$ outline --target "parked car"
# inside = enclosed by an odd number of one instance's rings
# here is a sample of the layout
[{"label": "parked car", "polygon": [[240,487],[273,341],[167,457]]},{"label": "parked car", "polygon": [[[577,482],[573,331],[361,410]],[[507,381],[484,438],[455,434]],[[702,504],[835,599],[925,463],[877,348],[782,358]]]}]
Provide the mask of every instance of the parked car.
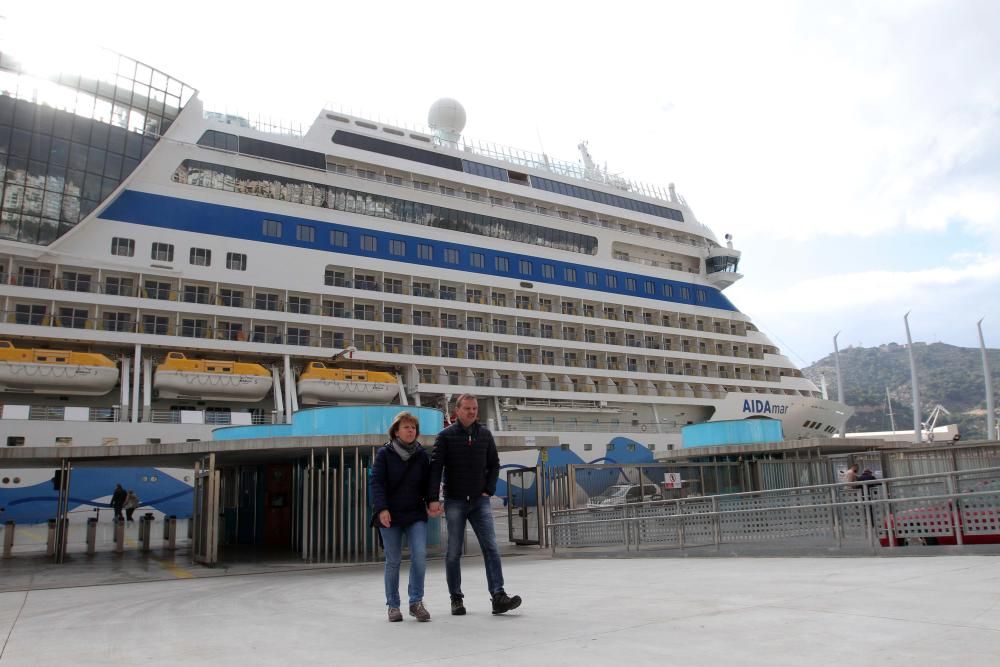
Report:
[{"label": "parked car", "polygon": [[587,504],[587,508],[610,508],[624,504],[658,500],[664,499],[660,490],[655,484],[618,484],[611,487],[604,493],[589,500]]},{"label": "parked car", "polygon": [[[892,525],[898,530],[912,530],[931,534],[920,536],[896,536],[896,545],[924,544],[929,545],[956,545],[958,542],[953,527],[953,512],[948,502],[942,501],[925,506],[896,511],[884,521],[880,535],[880,544],[885,547],[890,545],[889,529]],[[996,496],[981,496],[963,502],[963,511],[958,513],[958,528],[964,544],[1000,544],[1000,493]],[[967,492],[1000,491],[1000,480],[985,480],[966,490]],[[969,521],[969,527],[963,524]]]}]

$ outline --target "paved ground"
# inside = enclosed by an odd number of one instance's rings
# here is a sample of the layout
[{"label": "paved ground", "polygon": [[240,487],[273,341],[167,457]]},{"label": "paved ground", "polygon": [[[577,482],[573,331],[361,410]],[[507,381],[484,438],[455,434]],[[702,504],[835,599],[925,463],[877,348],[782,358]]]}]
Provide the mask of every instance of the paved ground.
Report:
[{"label": "paved ground", "polygon": [[[496,618],[489,613],[481,558],[467,557],[465,584],[469,616],[450,617],[442,561],[430,563],[425,601],[434,618],[430,623],[386,623],[380,565],[260,572],[261,563],[208,571],[190,568],[182,554],[169,568],[156,559],[118,559],[119,575],[104,569],[115,560],[78,563],[56,572],[36,565],[38,589],[0,592],[0,666],[23,665],[236,664],[415,665],[761,665],[936,665],[945,660],[959,665],[997,666],[1000,653],[1000,562],[995,556],[951,555],[916,558],[728,558],[552,559],[531,550],[507,555],[504,565],[509,590],[526,598],[521,610]],[[24,578],[31,564],[0,563],[0,580],[19,568]],[[139,579],[142,569],[164,580],[115,584],[127,576]]]}]

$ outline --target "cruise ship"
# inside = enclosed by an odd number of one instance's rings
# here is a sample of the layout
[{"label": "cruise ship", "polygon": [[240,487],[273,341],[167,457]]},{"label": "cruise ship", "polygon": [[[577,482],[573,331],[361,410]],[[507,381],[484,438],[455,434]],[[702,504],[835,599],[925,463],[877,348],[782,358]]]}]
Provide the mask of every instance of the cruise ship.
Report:
[{"label": "cruise ship", "polygon": [[[739,278],[740,254],[728,236],[721,243],[671,184],[662,188],[633,181],[597,166],[585,141],[575,162],[465,138],[465,110],[453,99],[434,102],[423,131],[325,109],[302,132],[206,108],[193,88],[161,71],[114,52],[100,51],[86,73],[39,71],[6,47],[0,54],[0,294],[0,446],[125,444],[209,439],[217,426],[289,422],[295,411],[313,406],[370,403],[448,407],[465,391],[480,397],[480,417],[495,433],[558,434],[563,445],[541,455],[543,461],[645,461],[680,445],[680,429],[689,423],[766,417],[781,420],[786,439],[833,434],[847,421],[852,409],[828,400],[723,293]],[[19,494],[51,477],[51,471],[0,471],[0,494]],[[165,475],[136,469],[133,483],[154,484]],[[504,465],[536,464],[538,453],[507,456]],[[168,493],[142,488],[142,498],[182,497],[173,483]],[[189,478],[179,473],[166,476],[183,485]]]}]

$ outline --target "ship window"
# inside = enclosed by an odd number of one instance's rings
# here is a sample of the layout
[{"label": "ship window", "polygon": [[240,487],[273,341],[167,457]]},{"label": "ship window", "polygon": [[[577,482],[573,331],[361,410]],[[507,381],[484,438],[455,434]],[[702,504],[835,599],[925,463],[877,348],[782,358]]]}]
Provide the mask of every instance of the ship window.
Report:
[{"label": "ship window", "polygon": [[270,220],[262,220],[262,232],[265,237],[276,237],[280,238],[282,235],[282,224],[280,221]]},{"label": "ship window", "polygon": [[586,271],[585,274],[585,281],[588,286],[597,286],[597,273],[592,271]]},{"label": "ship window", "polygon": [[299,345],[306,346],[310,345],[310,336],[311,332],[307,329],[292,327],[287,328],[288,343],[292,345]]},{"label": "ship window", "polygon": [[207,337],[209,328],[207,319],[188,319],[186,318],[181,320],[181,335],[187,337],[195,337],[200,338]]},{"label": "ship window", "polygon": [[62,275],[62,288],[69,291],[86,292],[91,292],[91,275],[69,271],[64,271]]},{"label": "ship window", "polygon": [[335,247],[348,247],[348,236],[347,232],[336,230],[330,231],[330,243]]},{"label": "ship window", "polygon": [[685,287],[680,287],[680,298],[684,300],[690,300],[690,292],[689,288]]},{"label": "ship window", "polygon": [[542,264],[542,272],[543,278],[551,280],[554,279],[555,269],[553,265],[549,264]]},{"label": "ship window", "polygon": [[190,264],[198,266],[211,266],[211,250],[203,248],[190,248]]},{"label": "ship window", "polygon": [[417,249],[417,253],[418,259],[429,261],[433,261],[433,247],[428,244],[418,244]]},{"label": "ship window", "polygon": [[172,291],[170,283],[151,280],[144,281],[144,289],[146,298],[165,300],[170,300]]},{"label": "ship window", "polygon": [[655,294],[655,283],[652,281],[646,281],[644,286],[646,294]]},{"label": "ship window", "polygon": [[133,287],[134,283],[132,278],[126,278],[114,276],[106,276],[105,283],[104,292],[109,295],[128,296],[133,296]]},{"label": "ship window", "polygon": [[592,451],[593,447],[593,443],[585,443],[584,446],[584,451]]},{"label": "ship window", "polygon": [[626,289],[631,292],[635,292],[637,288],[636,284],[636,280],[633,278],[626,278]]},{"label": "ship window", "polygon": [[564,281],[571,283],[576,283],[577,279],[576,273],[576,269],[572,268],[564,268]]},{"label": "ship window", "polygon": [[495,257],[495,270],[502,273],[507,273],[509,270],[509,261],[507,257],[503,256]]},{"label": "ship window", "polygon": [[405,241],[396,239],[392,239],[389,243],[389,251],[391,255],[398,256],[405,256],[406,250],[406,245]]},{"label": "ship window", "polygon": [[123,332],[131,330],[130,321],[130,313],[124,312],[107,312],[103,312],[104,328],[107,331]]},{"label": "ship window", "polygon": [[297,224],[296,229],[296,239],[302,242],[311,243],[315,242],[315,228],[310,225]]},{"label": "ship window", "polygon": [[189,285],[185,285],[183,293],[183,302],[193,303],[208,304],[210,301],[210,292],[209,287],[205,286]]},{"label": "ship window", "polygon": [[88,318],[88,312],[86,309],[64,308],[59,308],[59,325],[63,327],[81,329],[86,327]]},{"label": "ship window", "polygon": [[458,264],[460,260],[459,253],[458,249],[452,248],[445,248],[443,251],[443,259],[444,263],[449,264]]},{"label": "ship window", "polygon": [[419,190],[425,190],[423,191],[429,190],[430,186],[429,182],[414,180],[412,183],[414,189]]},{"label": "ship window", "polygon": [[484,268],[484,258],[483,254],[474,252],[469,254],[470,265],[474,268]]},{"label": "ship window", "polygon": [[274,311],[278,310],[278,298],[277,294],[261,293],[254,294],[255,300],[254,308],[260,310],[265,310]]},{"label": "ship window", "polygon": [[605,278],[606,286],[611,289],[617,289],[618,283],[617,276],[613,274],[606,274]]},{"label": "ship window", "polygon": [[[672,296],[672,286],[668,284],[664,284],[662,289],[664,297],[671,298]],[[664,326],[669,326],[668,324]]]},{"label": "ship window", "polygon": [[134,256],[135,241],[129,238],[115,237],[112,238],[111,251],[112,255],[131,257]]},{"label": "ship window", "polygon": [[287,312],[303,314],[311,314],[311,299],[307,297],[293,296],[289,296],[287,304]]},{"label": "ship window", "polygon": [[377,240],[375,236],[367,235],[362,234],[360,243],[361,247],[361,250],[369,252],[377,252]]},{"label": "ship window", "polygon": [[527,276],[531,276],[533,268],[531,262],[526,260],[519,260],[519,271],[522,275]]},{"label": "ship window", "polygon": [[[9,447],[24,446],[25,442],[25,436],[8,436],[6,442],[7,446]],[[18,478],[15,478],[15,483],[19,482]]]},{"label": "ship window", "polygon": [[239,290],[235,290],[224,288],[219,290],[220,301],[222,306],[235,307],[243,307],[243,292]]},{"label": "ship window", "polygon": [[146,334],[167,335],[169,327],[169,320],[167,316],[147,315],[143,315],[143,326],[142,331]]},{"label": "ship window", "polygon": [[226,263],[227,269],[243,271],[247,270],[247,254],[228,252]]},{"label": "ship window", "polygon": [[696,298],[699,303],[704,303],[706,300],[706,291],[700,289],[696,291]]},{"label": "ship window", "polygon": [[174,254],[174,246],[170,244],[158,242],[153,242],[151,249],[151,259],[157,261],[173,262]]},{"label": "ship window", "polygon": [[607,443],[606,448],[606,450],[610,452],[615,450],[615,444],[613,443]]}]

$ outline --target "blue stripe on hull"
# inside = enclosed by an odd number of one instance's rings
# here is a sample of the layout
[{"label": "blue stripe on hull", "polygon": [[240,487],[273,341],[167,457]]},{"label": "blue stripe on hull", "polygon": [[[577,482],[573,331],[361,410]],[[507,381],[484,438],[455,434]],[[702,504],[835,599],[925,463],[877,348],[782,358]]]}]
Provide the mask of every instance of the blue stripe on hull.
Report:
[{"label": "blue stripe on hull", "polygon": [[[737,312],[736,308],[717,288],[680,281],[665,280],[628,272],[607,270],[584,265],[552,260],[539,256],[492,250],[481,247],[439,241],[429,238],[384,232],[296,217],[127,190],[121,194],[100,213],[101,218],[123,222],[279,245],[383,259],[388,262],[397,262],[445,268],[483,275],[526,280],[536,283],[561,285],[598,292],[645,298],[657,301],[689,304]],[[315,243],[297,240],[296,227],[299,223],[315,227]],[[330,231],[341,231],[352,235],[348,247],[333,246],[330,240]],[[263,235],[263,220],[283,222],[280,237]],[[445,248],[459,250],[459,263],[446,265],[441,261]],[[377,238],[377,249],[373,251],[361,250],[361,233]],[[423,261],[417,255],[417,244],[433,246],[433,259]],[[404,241],[406,250],[402,256],[389,254],[390,240]],[[500,272],[495,269],[495,257],[508,257],[510,271]],[[532,263],[532,275],[522,275],[518,269],[521,259]],[[565,267],[576,269],[577,282],[563,281]],[[553,266],[553,278],[540,277],[543,263]],[[483,267],[473,267],[470,258],[474,252],[484,258]],[[608,274],[616,276],[618,288],[608,288],[605,278]],[[586,285],[586,272],[597,273],[596,285]],[[655,284],[654,295],[644,292],[647,280]],[[663,285],[671,285],[673,297],[663,297]],[[636,291],[626,290],[628,277],[636,281]],[[681,288],[688,289],[688,298],[680,298]],[[697,301],[697,291],[704,292],[705,301]],[[423,228],[431,238],[435,228]]]}]

